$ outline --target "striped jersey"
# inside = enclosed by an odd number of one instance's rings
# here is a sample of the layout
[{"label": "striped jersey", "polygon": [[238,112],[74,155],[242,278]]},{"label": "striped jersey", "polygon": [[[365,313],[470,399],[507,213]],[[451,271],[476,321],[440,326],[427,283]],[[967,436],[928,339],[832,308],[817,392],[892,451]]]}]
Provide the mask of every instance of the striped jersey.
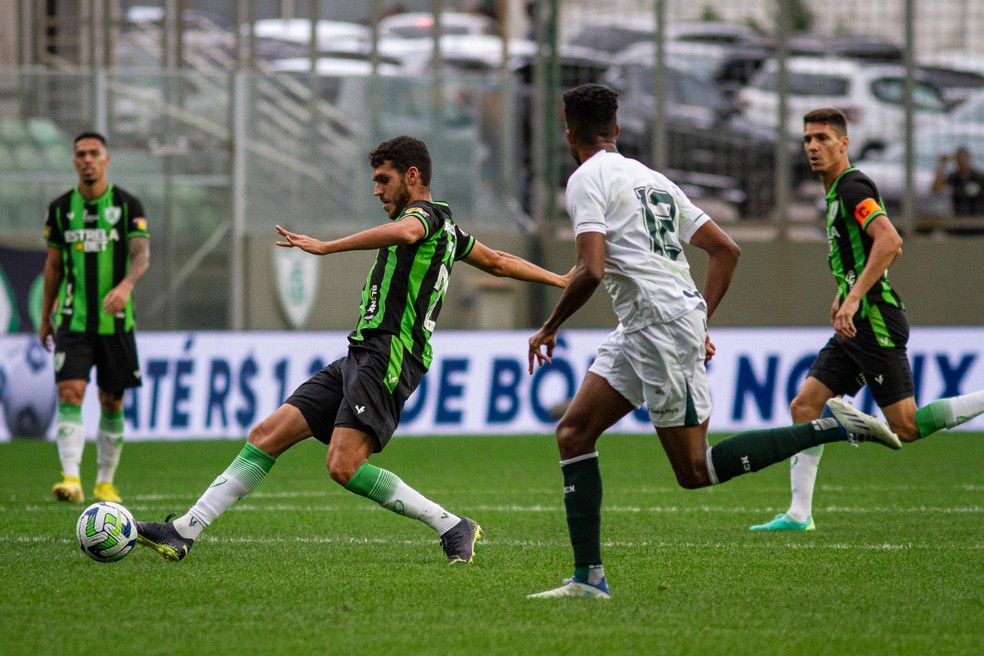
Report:
[{"label": "striped jersey", "polygon": [[[878,216],[887,216],[883,203],[873,181],[857,169],[852,167],[847,169],[834,180],[826,194],[827,214],[827,235],[829,246],[828,261],[838,286],[839,294],[843,301],[865,268],[874,240],[866,231],[867,226]],[[861,300],[861,318],[868,318],[872,307],[880,304],[902,308],[902,301],[891,285],[886,271]]]},{"label": "striped jersey", "polygon": [[149,237],[146,217],[141,201],[121,188],[109,185],[106,191],[96,199],[88,200],[75,188],[56,199],[48,207],[45,223],[44,235],[48,245],[61,251],[64,276],[60,287],[55,322],[57,327],[71,331],[105,335],[130,331],[135,326],[132,295],[122,312],[112,316],[103,312],[103,299],[109,291],[123,280],[129,268],[128,240],[133,237]]},{"label": "striped jersey", "polygon": [[568,179],[566,202],[576,236],[588,232],[598,232],[605,235],[605,270],[603,282],[612,300],[614,310],[624,330],[636,330],[649,324],[669,322],[694,309],[707,307],[694,282],[682,247],[710,218],[690,201],[682,191],[666,177],[641,163],[617,153],[602,150],[581,164]]},{"label": "striped jersey", "polygon": [[397,384],[404,360],[411,359],[426,370],[433,359],[430,338],[441,310],[453,263],[467,256],[474,246],[475,239],[455,224],[447,204],[439,201],[412,201],[395,220],[416,220],[422,222],[426,235],[413,244],[395,245],[379,249],[363,289],[358,326],[348,337],[351,345],[388,349],[389,364],[386,383],[392,392]]}]

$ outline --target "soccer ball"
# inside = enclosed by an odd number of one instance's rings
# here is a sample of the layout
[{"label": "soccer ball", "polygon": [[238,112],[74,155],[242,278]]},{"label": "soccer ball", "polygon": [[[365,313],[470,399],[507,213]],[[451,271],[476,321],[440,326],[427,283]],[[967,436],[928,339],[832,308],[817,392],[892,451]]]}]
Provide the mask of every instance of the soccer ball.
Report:
[{"label": "soccer ball", "polygon": [[99,562],[114,562],[122,559],[132,550],[137,540],[137,532],[136,523],[131,513],[122,505],[111,502],[98,502],[88,506],[77,521],[77,537],[80,548],[87,556]]}]

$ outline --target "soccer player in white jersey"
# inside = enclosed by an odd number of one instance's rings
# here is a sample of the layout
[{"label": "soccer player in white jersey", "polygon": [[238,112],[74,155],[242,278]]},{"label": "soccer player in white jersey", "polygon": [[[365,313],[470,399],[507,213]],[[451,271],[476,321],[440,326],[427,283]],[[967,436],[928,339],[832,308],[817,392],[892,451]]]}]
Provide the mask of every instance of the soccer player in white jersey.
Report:
[{"label": "soccer player in white jersey", "polygon": [[[601,558],[601,516],[602,486],[596,442],[603,432],[644,402],[680,485],[690,490],[719,483],[782,461],[805,447],[837,441],[876,441],[897,450],[901,443],[885,424],[836,398],[829,401],[822,417],[806,424],[741,433],[708,448],[707,433],[711,408],[705,364],[715,353],[705,327],[729,286],[740,255],[739,246],[665,176],[617,153],[617,94],[606,87],[588,83],[564,93],[566,137],[578,166],[567,184],[567,208],[575,228],[576,260],[573,277],[544,325],[529,339],[529,371],[550,362],[561,324],[586,302],[602,281],[611,298],[620,325],[605,339],[581,386],[557,426],[568,528],[574,553],[574,573],[562,586],[530,597],[611,597]],[[707,276],[701,291],[693,282],[681,243],[688,243],[709,254]]]}]

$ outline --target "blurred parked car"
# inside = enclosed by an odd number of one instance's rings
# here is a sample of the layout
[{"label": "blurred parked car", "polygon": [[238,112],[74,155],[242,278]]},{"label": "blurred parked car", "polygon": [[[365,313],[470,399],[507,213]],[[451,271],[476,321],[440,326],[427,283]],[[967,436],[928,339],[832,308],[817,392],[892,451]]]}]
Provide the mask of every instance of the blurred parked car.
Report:
[{"label": "blurred parked car", "polygon": [[[951,197],[948,192],[936,195],[930,192],[935,172],[941,154],[953,155],[957,148],[962,146],[971,150],[972,160],[977,166],[984,165],[984,124],[961,123],[920,129],[913,140],[914,156],[913,188],[915,196],[917,217],[952,217]],[[900,215],[905,184],[904,175],[905,144],[897,141],[877,157],[852,163],[871,178],[878,188],[890,217]]]},{"label": "blurred parked car", "polygon": [[[766,217],[775,204],[775,132],[751,122],[712,84],[678,68],[666,68],[666,91],[667,169],[663,172],[678,184],[716,193],[735,204],[741,216]],[[652,65],[637,63],[623,63],[612,68],[606,76],[606,82],[619,92],[620,150],[628,156],[652,163],[650,144],[654,117],[654,78]],[[812,177],[801,164],[799,141],[790,139],[788,146],[793,154],[791,160],[797,168],[793,175],[796,182]]]},{"label": "blurred parked car", "polygon": [[[732,96],[749,81],[765,62],[774,57],[774,50],[763,45],[710,43],[681,41],[666,41],[664,55],[667,65],[690,72],[700,78],[713,83],[727,96]],[[639,42],[618,53],[614,62],[621,64],[632,63],[653,66],[655,61],[655,45],[650,42]]]},{"label": "blurred parked car", "polygon": [[[889,146],[901,137],[904,123],[903,97],[905,68],[889,64],[870,64],[843,58],[794,57],[787,60],[788,84],[788,112],[787,133],[798,138],[802,133],[802,115],[818,107],[835,107],[843,110],[848,120],[851,143],[849,152],[852,157],[863,157]],[[766,63],[746,87],[739,91],[737,98],[751,120],[768,127],[776,127],[778,119],[778,63],[773,60]],[[940,92],[925,75],[917,73],[914,85],[913,98],[917,120],[925,122],[940,121],[949,107]]]},{"label": "blurred parked car", "polygon": [[567,45],[580,48],[584,48],[613,55],[637,43],[653,40],[653,30],[617,25],[601,24],[587,25],[566,42]]},{"label": "blurred parked car", "polygon": [[[371,28],[360,24],[340,21],[319,20],[316,25],[315,34],[317,49],[320,54],[333,53],[369,53],[371,46]],[[273,40],[306,46],[310,43],[311,31],[311,22],[307,19],[262,19],[255,22],[253,29],[254,36],[258,39]]]},{"label": "blurred parked car", "polygon": [[[723,45],[743,45],[770,46],[773,40],[760,35],[749,26],[735,23],[712,21],[697,21],[667,24],[664,35],[667,42],[696,43]],[[605,52],[613,55],[641,43],[653,44],[655,36],[654,28],[606,24],[596,24],[584,27],[577,34],[566,42],[570,45]]]},{"label": "blurred parked car", "polygon": [[[378,33],[380,38],[391,37],[405,39],[433,39],[436,22],[434,15],[426,12],[410,12],[391,15],[380,20],[378,24]],[[442,35],[500,35],[500,29],[497,21],[485,15],[462,12],[440,12],[440,29]]]},{"label": "blurred parked car", "polygon": [[840,57],[874,63],[903,63],[903,53],[901,46],[889,41],[868,37],[849,35],[824,35],[808,33],[797,33],[790,38],[788,45],[790,53],[795,56]]},{"label": "blurred parked car", "polygon": [[940,65],[919,65],[918,70],[929,79],[940,91],[946,102],[952,107],[958,106],[977,92],[984,90],[984,74],[966,70],[960,70]]},{"label": "blurred parked car", "polygon": [[969,123],[984,125],[984,89],[971,95],[962,103],[951,112],[948,118],[948,122],[952,124]]}]

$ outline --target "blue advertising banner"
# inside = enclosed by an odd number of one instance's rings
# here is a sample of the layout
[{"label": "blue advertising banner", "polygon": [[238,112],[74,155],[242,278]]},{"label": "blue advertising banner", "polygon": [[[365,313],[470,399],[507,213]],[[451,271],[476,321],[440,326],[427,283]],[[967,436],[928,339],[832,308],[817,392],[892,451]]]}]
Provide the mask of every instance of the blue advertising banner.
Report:
[{"label": "blue advertising banner", "polygon": [[[231,333],[209,332],[141,332],[137,334],[144,386],[127,393],[124,407],[127,439],[244,438],[250,428],[278,407],[294,388],[317,370],[346,353],[346,333],[281,332]],[[553,364],[527,374],[527,331],[445,331],[434,336],[434,361],[417,392],[408,400],[397,436],[544,433],[554,430],[551,408],[571,398],[585,374],[606,331],[576,330],[561,333]],[[712,432],[727,432],[788,424],[788,406],[817,352],[830,336],[829,328],[723,329],[710,332],[718,350],[708,369],[714,408],[710,424]],[[914,327],[908,346],[919,404],[984,388],[984,327],[936,328]],[[0,421],[0,440],[30,429],[51,437],[55,397],[51,356],[38,348],[32,335],[9,335],[0,339],[0,397],[5,421]],[[628,415],[612,430],[642,434],[653,431],[644,408]],[[82,409],[87,431],[93,437],[98,418],[96,394],[90,389]],[[878,414],[870,395],[864,390],[854,402],[866,411]],[[961,428],[984,431],[984,417],[979,417]]]}]

